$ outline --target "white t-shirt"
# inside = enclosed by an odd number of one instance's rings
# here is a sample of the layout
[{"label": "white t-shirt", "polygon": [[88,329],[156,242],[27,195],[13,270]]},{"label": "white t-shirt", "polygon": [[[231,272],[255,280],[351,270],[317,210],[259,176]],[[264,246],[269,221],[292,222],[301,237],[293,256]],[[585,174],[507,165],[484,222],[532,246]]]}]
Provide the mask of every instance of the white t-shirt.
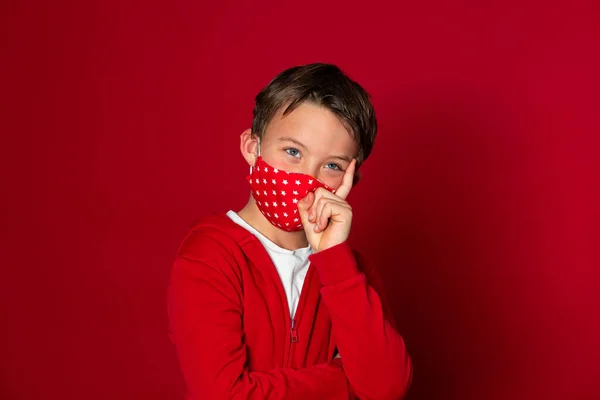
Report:
[{"label": "white t-shirt", "polygon": [[287,299],[291,317],[294,318],[303,285],[309,266],[310,262],[308,258],[313,252],[310,246],[292,251],[280,247],[271,241],[247,223],[234,211],[230,211],[226,214],[230,219],[256,236],[258,240],[262,243],[274,264],[279,275],[285,291]]}]

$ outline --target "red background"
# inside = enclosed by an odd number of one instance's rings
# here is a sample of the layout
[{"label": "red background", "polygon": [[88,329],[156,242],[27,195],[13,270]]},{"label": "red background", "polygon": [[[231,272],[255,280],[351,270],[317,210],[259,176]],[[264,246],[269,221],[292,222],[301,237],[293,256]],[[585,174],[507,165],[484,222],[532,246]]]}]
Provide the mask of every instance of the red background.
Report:
[{"label": "red background", "polygon": [[2,184],[0,397],[10,399],[180,399],[184,389],[172,344],[168,341],[165,296],[169,268],[179,241],[195,217],[210,212],[241,208],[249,195],[244,179],[248,169],[238,151],[238,135],[250,125],[254,95],[277,73],[288,66],[317,61],[337,63],[371,92],[379,116],[380,134],[371,158],[364,167],[364,178],[350,197],[356,213],[352,242],[379,266],[416,368],[409,399],[593,399],[600,392],[599,231],[599,123],[598,2],[455,1],[411,2],[268,2],[56,2],[3,1],[1,8],[1,178]]}]

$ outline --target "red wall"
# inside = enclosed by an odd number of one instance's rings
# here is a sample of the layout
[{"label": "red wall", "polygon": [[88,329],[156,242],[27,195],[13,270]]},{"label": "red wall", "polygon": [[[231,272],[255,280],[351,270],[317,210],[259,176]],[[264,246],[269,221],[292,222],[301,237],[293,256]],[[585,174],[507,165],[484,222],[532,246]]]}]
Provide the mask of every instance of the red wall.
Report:
[{"label": "red wall", "polygon": [[597,2],[468,1],[370,2],[350,6],[348,2],[137,2],[8,2],[1,5],[1,180],[2,184],[0,397],[10,399],[178,399],[184,389],[173,348],[168,341],[165,296],[168,273],[179,240],[198,214],[241,208],[247,199],[246,167],[238,150],[238,134],[250,125],[254,96],[279,70],[298,64],[319,61],[337,63],[372,93],[381,127],[373,155],[364,168],[364,178],[350,197],[356,213],[352,242],[379,266],[416,368],[409,399],[593,399],[600,390],[599,234],[599,121],[598,48],[600,9]]}]

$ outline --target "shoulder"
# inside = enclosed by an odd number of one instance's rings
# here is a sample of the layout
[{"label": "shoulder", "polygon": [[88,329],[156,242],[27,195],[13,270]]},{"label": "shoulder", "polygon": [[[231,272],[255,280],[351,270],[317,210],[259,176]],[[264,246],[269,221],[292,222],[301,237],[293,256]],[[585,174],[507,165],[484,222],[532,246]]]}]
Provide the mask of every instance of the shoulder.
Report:
[{"label": "shoulder", "polygon": [[219,300],[227,299],[234,305],[242,304],[243,284],[243,270],[246,264],[242,251],[236,239],[244,233],[236,230],[237,225],[226,216],[222,215],[211,215],[197,220],[189,230],[180,245],[171,268],[169,288],[169,300],[174,310],[189,310],[189,304],[212,303]]},{"label": "shoulder", "polygon": [[180,245],[177,252],[177,258],[201,262],[210,265],[225,263],[230,264],[236,264],[241,251],[240,244],[250,233],[235,223],[225,215],[212,214],[201,218],[196,221],[189,230]]}]

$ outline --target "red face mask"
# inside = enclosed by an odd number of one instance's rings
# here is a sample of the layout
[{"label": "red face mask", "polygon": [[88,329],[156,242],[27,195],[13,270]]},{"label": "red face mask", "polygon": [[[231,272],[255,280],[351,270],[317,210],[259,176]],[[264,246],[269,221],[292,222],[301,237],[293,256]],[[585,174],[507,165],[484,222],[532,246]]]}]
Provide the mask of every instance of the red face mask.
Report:
[{"label": "red face mask", "polygon": [[271,224],[287,232],[299,231],[303,229],[298,209],[298,202],[304,198],[309,192],[313,192],[318,188],[322,187],[335,194],[335,190],[310,175],[279,170],[266,163],[259,155],[247,178],[252,190],[252,194],[259,210]]}]

